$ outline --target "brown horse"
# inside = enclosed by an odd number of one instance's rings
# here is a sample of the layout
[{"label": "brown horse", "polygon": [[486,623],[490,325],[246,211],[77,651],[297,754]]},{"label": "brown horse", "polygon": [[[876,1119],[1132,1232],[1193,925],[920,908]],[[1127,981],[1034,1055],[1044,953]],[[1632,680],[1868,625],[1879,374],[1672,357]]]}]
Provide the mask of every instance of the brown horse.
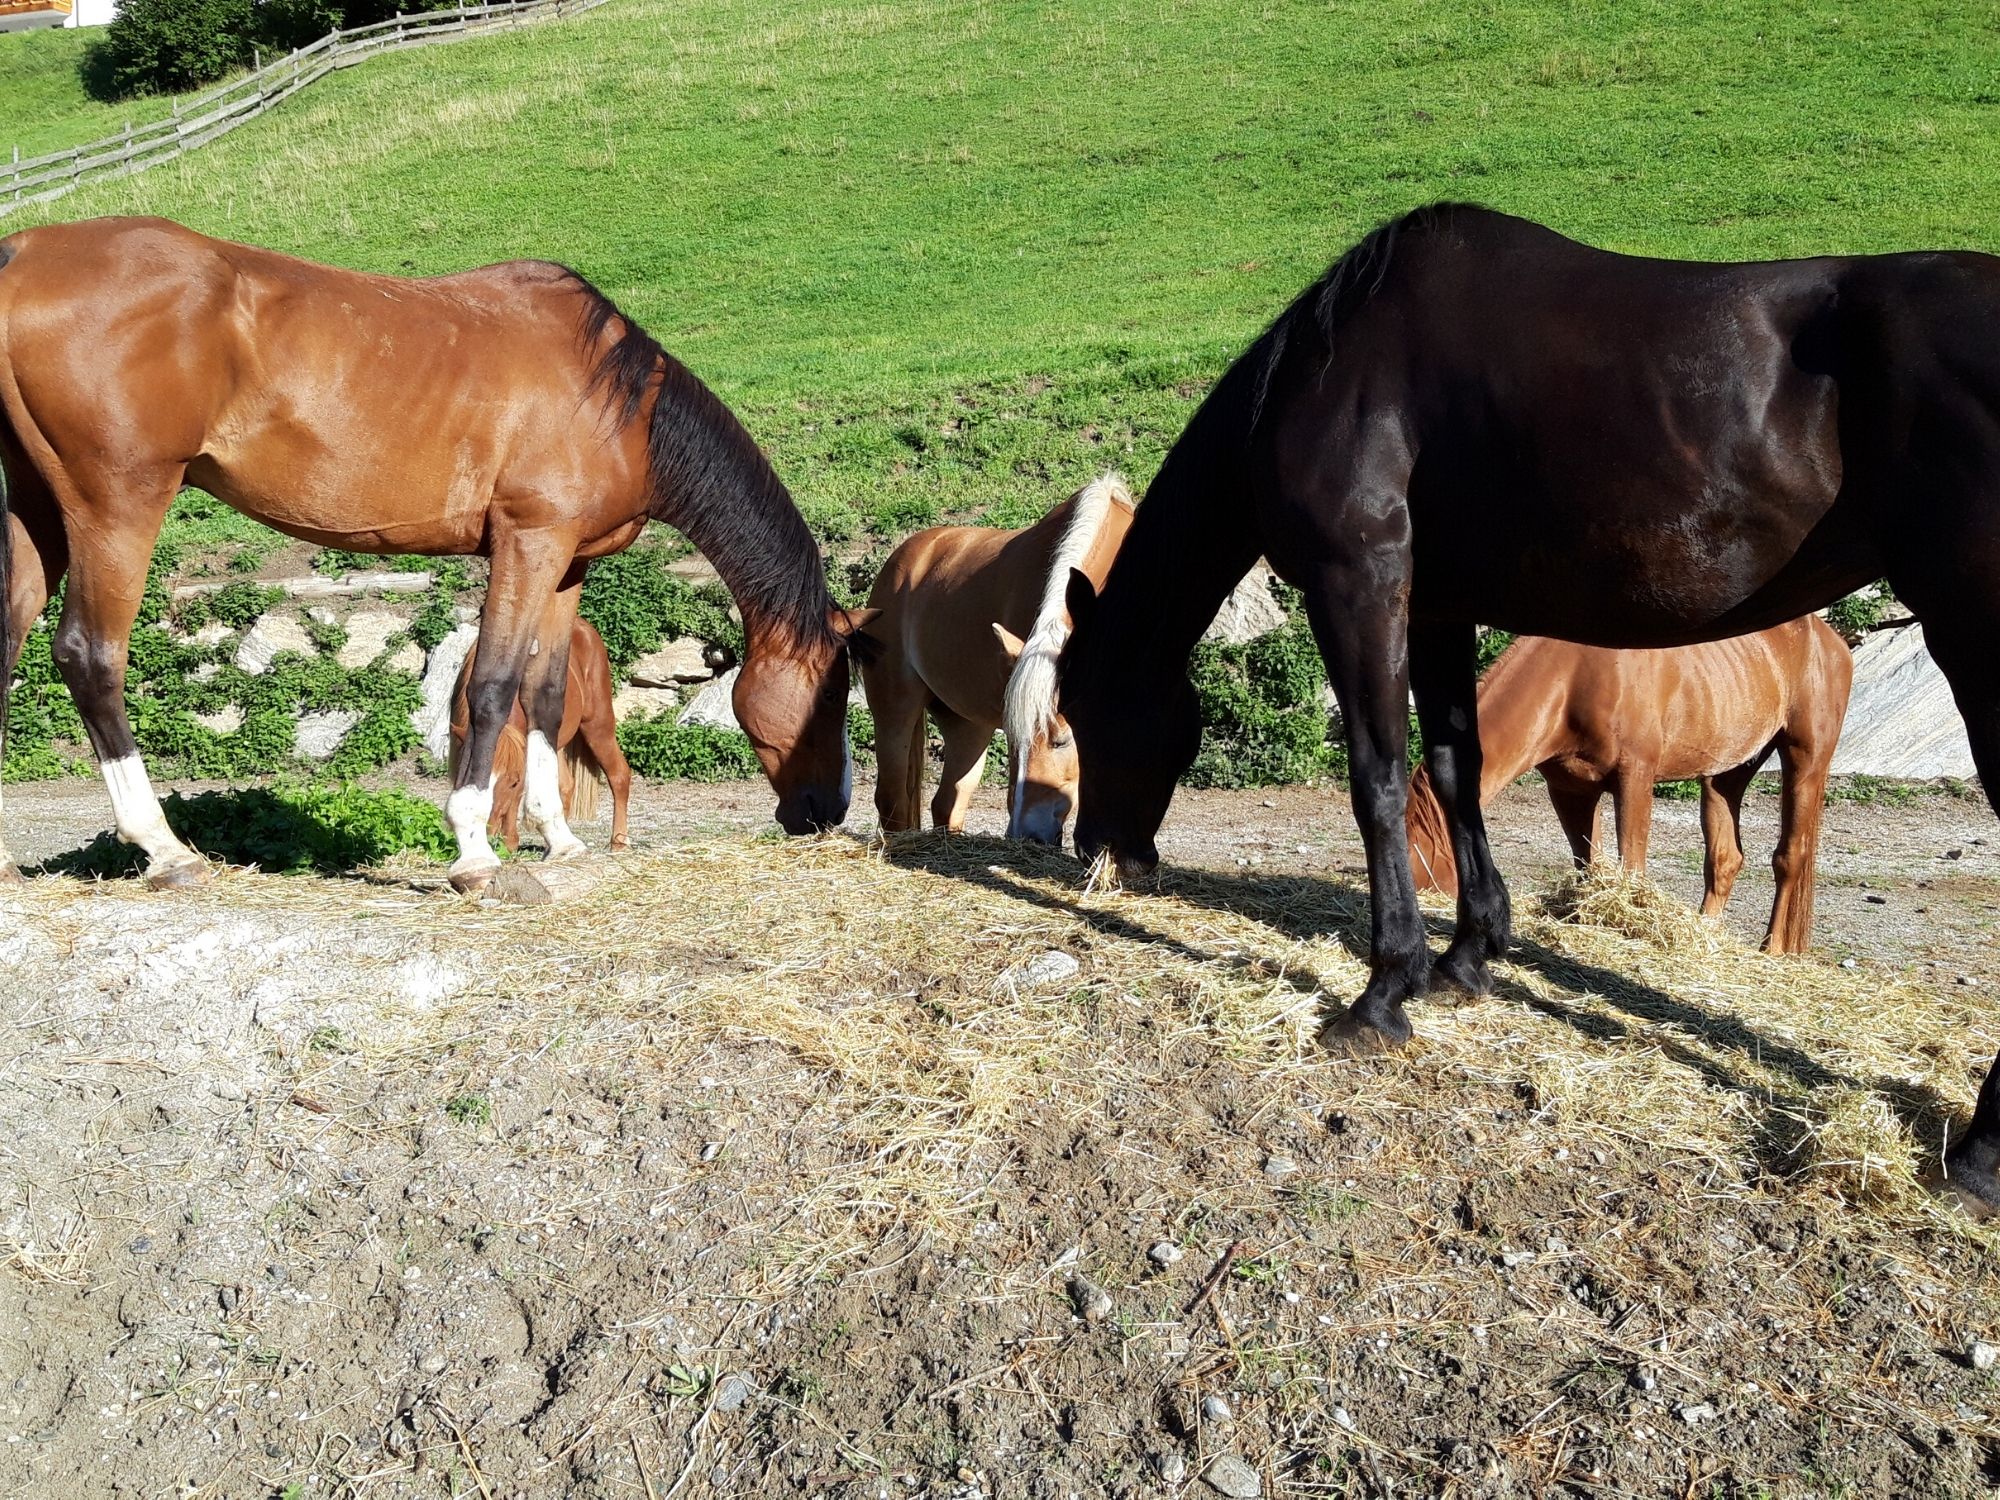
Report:
[{"label": "brown horse", "polygon": [[[1823,620],[1810,615],[1753,635],[1663,650],[1616,650],[1521,636],[1492,664],[1477,691],[1482,805],[1531,767],[1540,771],[1579,868],[1589,865],[1598,849],[1600,799],[1608,789],[1615,805],[1620,860],[1632,872],[1645,868],[1655,782],[1699,779],[1705,852],[1703,914],[1720,916],[1744,862],[1740,836],[1741,801],[1757,769],[1775,749],[1782,767],[1781,834],[1773,859],[1776,893],[1763,950],[1775,954],[1804,952],[1811,937],[1818,832],[1828,771],[1844,720],[1852,678],[1852,658],[1844,642]],[[1420,768],[1411,782],[1406,820],[1416,886],[1456,894],[1458,885],[1450,832],[1426,770]]]},{"label": "brown horse", "polygon": [[[615,851],[628,847],[627,824],[632,773],[616,737],[611,667],[603,640],[594,625],[579,617],[573,624],[560,730],[554,740],[565,818],[583,821],[595,816],[597,779],[601,775],[611,790],[613,806],[610,848]],[[524,708],[517,701],[496,745],[493,763],[494,802],[488,826],[510,850],[519,849],[528,728]],[[454,767],[461,756],[470,721],[467,693],[477,653],[476,646],[464,663],[455,688],[451,724],[451,757]]]},{"label": "brown horse", "polygon": [[995,731],[1005,725],[1009,738],[1009,836],[1059,846],[1076,796],[1076,757],[1069,733],[1055,709],[1055,663],[1070,626],[1063,595],[1072,568],[1101,582],[1131,522],[1134,502],[1122,478],[1108,473],[1060,504],[1035,526],[1019,530],[958,526],[929,529],[909,537],[892,553],[873,585],[868,604],[878,613],[864,632],[881,650],[861,668],[864,688],[876,726],[879,775],[875,801],[885,833],[917,828],[925,758],[926,714],[936,719],[944,744],[944,766],[931,809],[934,826],[961,831]]},{"label": "brown horse", "polygon": [[479,666],[469,685],[470,731],[446,808],[460,847],[452,883],[477,891],[498,867],[486,837],[494,746],[517,696],[527,711],[525,812],[556,859],[582,852],[562,818],[554,751],[577,599],[587,560],[628,546],[652,517],[677,527],[713,561],[743,611],[748,645],[734,706],[779,797],[777,819],[793,833],[843,819],[850,771],[845,735],[848,616],[831,604],[814,538],[760,451],[723,403],[582,277],[553,263],[513,262],[440,278],[407,279],[335,269],[209,238],[162,220],[108,219],[33,228],[0,240],[0,512],[9,555],[0,554],[0,666],[10,671],[29,624],[66,571],[69,585],[53,651],[105,772],[120,837],[143,848],[152,885],[204,880],[207,866],[167,829],[132,736],[122,697],[127,648],[157,531],[177,490],[192,483],[290,536],[364,551],[486,555],[491,561]]}]

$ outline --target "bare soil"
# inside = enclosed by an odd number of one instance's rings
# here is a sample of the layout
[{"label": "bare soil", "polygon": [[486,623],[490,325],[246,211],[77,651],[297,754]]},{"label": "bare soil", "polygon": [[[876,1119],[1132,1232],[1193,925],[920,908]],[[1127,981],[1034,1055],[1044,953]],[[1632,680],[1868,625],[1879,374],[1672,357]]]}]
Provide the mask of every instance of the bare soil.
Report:
[{"label": "bare soil", "polygon": [[[436,890],[434,873],[329,881],[234,874],[187,896],[44,877],[0,898],[0,1493],[55,1496],[458,1495],[1213,1496],[1233,1458],[1264,1495],[1977,1495],[2000,1481],[2000,1389],[1978,1346],[2000,1341],[1995,1239],[1895,1187],[1937,1149],[2000,1034],[2000,828],[1981,805],[1940,797],[1829,808],[1814,959],[1768,961],[1731,943],[1713,960],[1565,930],[1530,911],[1567,856],[1539,791],[1518,787],[1491,814],[1525,932],[1496,1002],[1424,1013],[1403,1057],[1336,1066],[1311,1047],[1315,1017],[1356,985],[1367,928],[1361,853],[1343,798],[1314,789],[1182,796],[1161,845],[1181,874],[1161,894],[1089,895],[1072,865],[985,839],[771,843],[762,787],[643,787],[632,855],[576,906],[474,908]],[[102,789],[86,782],[7,789],[9,842],[28,860],[84,844],[106,821]],[[1768,910],[1775,801],[1753,793],[1730,933],[1754,944]],[[1675,894],[1700,895],[1694,805],[1658,805],[1653,875]],[[1850,1105],[1900,1160],[1833,1149]],[[1022,963],[1055,952],[1077,972],[1041,982]]]}]

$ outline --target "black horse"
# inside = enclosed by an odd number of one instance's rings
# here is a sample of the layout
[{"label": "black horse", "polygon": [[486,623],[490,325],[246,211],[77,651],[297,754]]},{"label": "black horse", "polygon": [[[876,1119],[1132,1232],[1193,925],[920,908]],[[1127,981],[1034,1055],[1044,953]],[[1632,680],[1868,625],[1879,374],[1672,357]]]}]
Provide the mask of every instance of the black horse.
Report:
[{"label": "black horse", "polygon": [[[1376,229],[1294,302],[1223,376],[1168,455],[1099,597],[1075,577],[1060,694],[1082,758],[1079,852],[1111,851],[1128,879],[1156,864],[1154,837],[1200,735],[1186,657],[1221,600],[1261,552],[1300,591],[1346,722],[1355,811],[1368,857],[1372,912],[1370,984],[1321,1034],[1329,1048],[1351,1053],[1398,1045],[1411,1035],[1403,1003],[1435,981],[1482,993],[1509,939],[1509,904],[1482,829],[1475,702],[1474,622],[1610,647],[1662,647],[1729,637],[1798,617],[1884,575],[1921,620],[1929,649],[1952,684],[1989,798],[2000,796],[2000,259],[1973,253],[1927,253],[1735,265],[1634,258],[1582,246],[1535,224],[1476,207],[1438,204]],[[1404,846],[1406,695],[1413,689],[1433,785],[1450,818],[1459,893],[1455,938],[1433,970]],[[2000,1210],[2000,1061],[1947,1168],[1969,1207]]]}]

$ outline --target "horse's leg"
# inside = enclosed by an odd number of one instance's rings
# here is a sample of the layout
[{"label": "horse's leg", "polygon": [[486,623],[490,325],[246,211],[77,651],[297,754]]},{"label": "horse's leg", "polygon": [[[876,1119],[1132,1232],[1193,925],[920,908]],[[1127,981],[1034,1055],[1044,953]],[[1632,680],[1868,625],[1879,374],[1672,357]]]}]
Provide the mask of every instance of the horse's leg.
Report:
[{"label": "horse's leg", "polygon": [[476,662],[467,684],[468,730],[445,810],[460,851],[449,872],[453,887],[467,894],[482,892],[500,865],[488,841],[487,826],[493,803],[493,758],[497,741],[518,696],[531,645],[535,645],[550,595],[561,586],[574,557],[575,541],[566,531],[505,531],[495,540]]},{"label": "horse's leg", "polygon": [[545,605],[523,669],[521,701],[528,725],[525,756],[523,807],[524,823],[542,839],[549,861],[582,857],[588,850],[567,825],[557,751],[564,715],[570,648],[584,572],[582,564],[573,564]]},{"label": "horse's leg", "polygon": [[[15,476],[9,487],[10,512],[7,518],[9,558],[8,595],[0,604],[7,614],[6,653],[0,661],[0,680],[12,677],[29,633],[67,567],[67,547],[59,516],[50,498],[21,462],[8,471]],[[4,841],[4,823],[0,823],[0,883],[12,883],[21,878]]]},{"label": "horse's leg", "polygon": [[1614,774],[1613,791],[1620,862],[1631,874],[1644,874],[1646,865],[1653,808],[1654,765],[1623,763]]},{"label": "horse's leg", "polygon": [[1508,894],[1490,856],[1480,804],[1482,754],[1477,723],[1475,626],[1413,622],[1409,630],[1411,674],[1431,785],[1450,827],[1458,893],[1455,933],[1451,944],[1433,969],[1432,979],[1477,996],[1491,991],[1489,961],[1504,954],[1511,934]]},{"label": "horse's leg", "polygon": [[1407,544],[1391,541],[1322,557],[1305,567],[1288,557],[1284,576],[1303,591],[1312,628],[1343,716],[1349,752],[1351,800],[1368,862],[1371,922],[1370,981],[1352,1006],[1323,1025],[1319,1041],[1331,1051],[1358,1056],[1405,1043],[1413,1033],[1403,1002],[1426,989],[1431,965],[1407,849],[1406,825],[1408,712],[1407,595],[1411,571]]},{"label": "horse's leg", "polygon": [[1763,948],[1767,954],[1803,954],[1810,945],[1816,894],[1816,858],[1830,763],[1838,733],[1837,725],[1830,740],[1795,738],[1791,729],[1778,741],[1781,766],[1781,832],[1772,861],[1775,883],[1774,905]]},{"label": "horse's leg", "polygon": [[616,736],[616,724],[608,709],[587,711],[580,722],[578,731],[591,755],[604,775],[612,797],[613,807],[610,849],[615,852],[629,847],[628,818],[632,772]]},{"label": "horse's leg", "polygon": [[[1986,797],[1996,812],[2000,812],[2000,659],[1993,652],[1996,589],[2000,576],[1937,578],[1891,570],[1889,581],[1899,597],[1907,600],[1923,622],[1927,648],[1952,687]],[[2000,1214],[2000,1058],[1996,1058],[1979,1092],[1970,1124],[1944,1156],[1945,1181],[1967,1210],[1982,1218]],[[1962,549],[1961,556],[1976,556],[1970,549]]]},{"label": "horse's leg", "polygon": [[1600,838],[1600,811],[1603,788],[1599,786],[1558,787],[1553,780],[1547,786],[1549,799],[1571,850],[1575,867],[1579,871],[1587,870],[1595,860]]},{"label": "horse's leg", "polygon": [[1732,770],[1701,778],[1701,817],[1705,848],[1704,871],[1705,891],[1701,911],[1707,917],[1720,917],[1729,900],[1735,882],[1745,862],[1741,846],[1740,813],[1743,796],[1762,757]]},{"label": "horse's leg", "polygon": [[112,800],[116,836],[146,854],[146,882],[155,889],[205,883],[211,876],[206,862],[171,833],[131,733],[124,696],[130,634],[141,604],[153,540],[181,481],[179,467],[136,475],[69,474],[78,502],[68,511],[69,583],[52,653],[83,720]]},{"label": "horse's leg", "polygon": [[988,749],[997,726],[977,724],[941,708],[935,712],[943,742],[943,765],[931,808],[933,825],[955,833],[962,832],[973,795],[982,779]]},{"label": "horse's leg", "polygon": [[886,834],[913,831],[921,826],[921,792],[926,736],[927,689],[915,679],[897,670],[896,664],[886,659],[863,668],[864,690],[876,728],[877,778],[875,796],[880,830]]}]

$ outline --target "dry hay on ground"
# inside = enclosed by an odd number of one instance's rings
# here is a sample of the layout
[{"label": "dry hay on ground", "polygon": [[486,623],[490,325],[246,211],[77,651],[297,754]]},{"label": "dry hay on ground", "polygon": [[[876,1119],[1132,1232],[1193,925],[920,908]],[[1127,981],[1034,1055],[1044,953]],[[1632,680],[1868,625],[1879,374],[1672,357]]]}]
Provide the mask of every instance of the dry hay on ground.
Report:
[{"label": "dry hay on ground", "polygon": [[[1691,1493],[1969,1493],[2000,1451],[1994,1387],[1963,1352],[1997,1333],[1993,1235],[1940,1208],[1914,1181],[2000,1039],[1992,1015],[1867,974],[1751,953],[1641,886],[1599,881],[1527,912],[1493,1001],[1417,1008],[1418,1041],[1403,1057],[1334,1065],[1312,1045],[1323,1006],[1362,985],[1363,895],[1321,878],[1170,875],[1160,893],[1084,891],[1076,864],[991,841],[923,836],[891,843],[730,841],[624,858],[600,889],[560,908],[480,909],[401,883],[232,876],[186,897],[48,879],[5,898],[0,961],[13,971],[0,1065],[16,1195],[0,1214],[0,1340],[17,1372],[0,1425],[30,1436],[0,1451],[0,1489],[84,1493],[113,1475],[132,1493],[240,1493],[253,1482],[339,1495],[744,1493],[1155,1494],[1223,1454],[1243,1457],[1273,1493]],[[1075,1274],[1110,1291],[1109,1319],[1076,1318]]]}]

